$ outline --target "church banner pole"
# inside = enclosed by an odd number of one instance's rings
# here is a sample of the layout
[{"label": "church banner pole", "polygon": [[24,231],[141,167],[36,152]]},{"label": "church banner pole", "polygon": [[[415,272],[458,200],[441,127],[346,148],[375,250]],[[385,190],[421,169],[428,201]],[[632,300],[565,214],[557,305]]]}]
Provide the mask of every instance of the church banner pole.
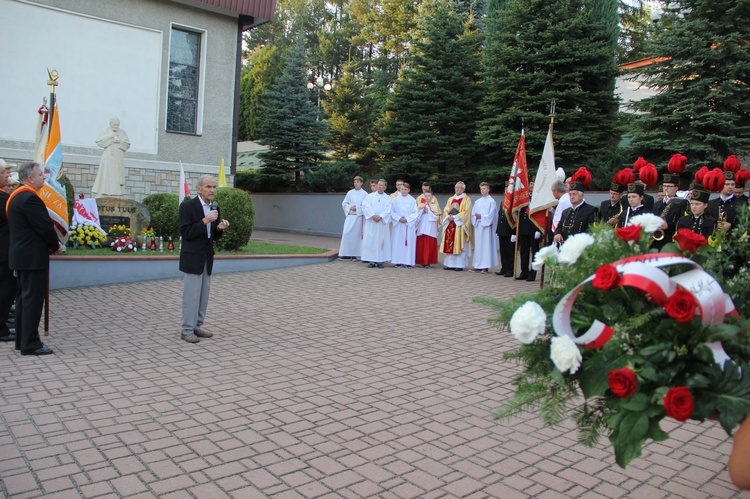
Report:
[{"label": "church banner pole", "polygon": [[[59,74],[57,70],[48,71],[49,79],[47,83],[50,88],[50,104],[48,110],[47,130],[49,135],[50,126],[52,126],[55,109],[55,89],[58,83]],[[49,312],[50,290],[50,276],[48,271],[47,274],[47,280],[46,293],[44,305],[44,336],[49,337]],[[46,145],[45,143],[44,160],[45,164],[42,165],[43,171],[46,169]]]}]

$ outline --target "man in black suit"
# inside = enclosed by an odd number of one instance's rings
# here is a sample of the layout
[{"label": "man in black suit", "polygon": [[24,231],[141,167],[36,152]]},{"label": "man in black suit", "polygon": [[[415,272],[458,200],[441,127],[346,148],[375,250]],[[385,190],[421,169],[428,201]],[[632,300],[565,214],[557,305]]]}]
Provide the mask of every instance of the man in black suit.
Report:
[{"label": "man in black suit", "polygon": [[217,184],[212,176],[202,176],[197,187],[198,197],[182,202],[179,208],[179,216],[178,220],[182,239],[179,268],[184,273],[183,300],[183,318],[181,338],[190,343],[198,343],[200,338],[211,338],[213,334],[200,328],[205,318],[210,288],[210,279],[212,271],[214,252],[213,242],[221,237],[222,233],[230,224],[227,220],[219,219],[218,205],[214,201]]},{"label": "man in black suit", "polygon": [[563,213],[559,224],[555,232],[554,243],[562,243],[570,236],[580,233],[587,232],[590,226],[597,221],[597,216],[598,212],[595,207],[585,202],[584,197],[585,187],[581,181],[571,181],[569,187],[570,201],[573,207],[565,209]]},{"label": "man in black suit", "polygon": [[7,203],[9,196],[3,189],[10,184],[10,172],[1,164],[0,171],[0,341],[6,342],[15,341],[16,335],[9,330],[8,321],[11,308],[14,302],[17,288],[16,283],[16,279],[9,267],[8,261],[9,257],[9,244],[10,238],[6,210]]},{"label": "man in black suit", "polygon": [[663,176],[663,184],[664,198],[660,201],[655,203],[653,209],[653,213],[663,219],[662,227],[660,227],[662,232],[658,239],[652,241],[651,247],[659,250],[668,243],[672,242],[676,231],[676,226],[679,219],[687,212],[689,212],[689,205],[686,199],[677,196],[677,191],[680,185],[680,177],[678,174],[666,173]]},{"label": "man in black suit", "polygon": [[18,291],[16,299],[16,338],[15,347],[23,355],[44,355],[53,354],[52,350],[44,345],[39,336],[38,328],[47,290],[49,271],[49,254],[60,253],[63,249],[43,201],[36,192],[44,186],[44,174],[38,163],[24,163],[19,169],[19,180],[22,185],[11,194],[7,206],[7,213],[10,232],[9,265],[15,272],[17,277]]},{"label": "man in black suit", "polygon": [[[513,259],[514,253],[514,244],[510,241],[515,232],[508,222],[503,206],[501,205],[498,216],[498,222],[496,232],[499,239],[499,249],[501,270],[494,273],[505,277],[513,277],[514,267]],[[505,196],[509,195],[507,191],[508,181],[506,181],[506,187]]]}]

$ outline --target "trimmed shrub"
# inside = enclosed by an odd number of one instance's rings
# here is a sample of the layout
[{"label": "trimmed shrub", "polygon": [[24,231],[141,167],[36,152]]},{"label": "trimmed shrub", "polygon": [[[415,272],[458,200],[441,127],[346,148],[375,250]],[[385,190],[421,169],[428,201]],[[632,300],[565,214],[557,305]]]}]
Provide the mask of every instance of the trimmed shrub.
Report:
[{"label": "trimmed shrub", "polygon": [[360,173],[360,166],[354,161],[327,162],[312,171],[308,172],[303,178],[303,183],[309,192],[345,192],[352,187],[353,177]]},{"label": "trimmed shrub", "polygon": [[172,236],[175,239],[179,238],[178,211],[178,195],[171,193],[155,193],[144,198],[142,202],[148,208],[151,218],[150,226],[154,228],[157,236],[162,236],[165,240]]},{"label": "trimmed shrub", "polygon": [[217,250],[234,251],[248,243],[254,228],[254,218],[255,210],[250,195],[246,192],[242,190],[234,188],[219,188],[216,192],[215,200],[219,204],[220,218],[228,220],[230,224],[229,228],[225,230],[223,235],[216,243]]}]

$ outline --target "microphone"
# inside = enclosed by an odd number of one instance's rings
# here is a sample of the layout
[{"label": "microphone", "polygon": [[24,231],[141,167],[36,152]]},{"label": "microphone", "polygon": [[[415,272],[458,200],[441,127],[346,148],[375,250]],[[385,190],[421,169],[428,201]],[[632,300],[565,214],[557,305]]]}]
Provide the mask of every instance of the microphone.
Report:
[{"label": "microphone", "polygon": [[211,211],[215,210],[218,210],[218,202],[214,201],[211,201],[209,206]]}]

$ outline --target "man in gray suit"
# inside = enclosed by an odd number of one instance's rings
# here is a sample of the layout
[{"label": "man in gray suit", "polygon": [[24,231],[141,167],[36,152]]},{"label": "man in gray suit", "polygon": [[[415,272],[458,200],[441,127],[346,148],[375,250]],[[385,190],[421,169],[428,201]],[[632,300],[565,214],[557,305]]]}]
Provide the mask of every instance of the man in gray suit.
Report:
[{"label": "man in gray suit", "polygon": [[218,205],[214,201],[217,185],[216,180],[210,176],[202,176],[197,187],[198,197],[182,202],[179,208],[179,224],[182,241],[179,268],[184,273],[183,298],[183,319],[181,338],[190,343],[198,343],[200,338],[211,338],[213,334],[201,328],[205,318],[209,294],[214,252],[213,242],[221,237],[222,233],[229,225],[228,221],[219,217]]}]

